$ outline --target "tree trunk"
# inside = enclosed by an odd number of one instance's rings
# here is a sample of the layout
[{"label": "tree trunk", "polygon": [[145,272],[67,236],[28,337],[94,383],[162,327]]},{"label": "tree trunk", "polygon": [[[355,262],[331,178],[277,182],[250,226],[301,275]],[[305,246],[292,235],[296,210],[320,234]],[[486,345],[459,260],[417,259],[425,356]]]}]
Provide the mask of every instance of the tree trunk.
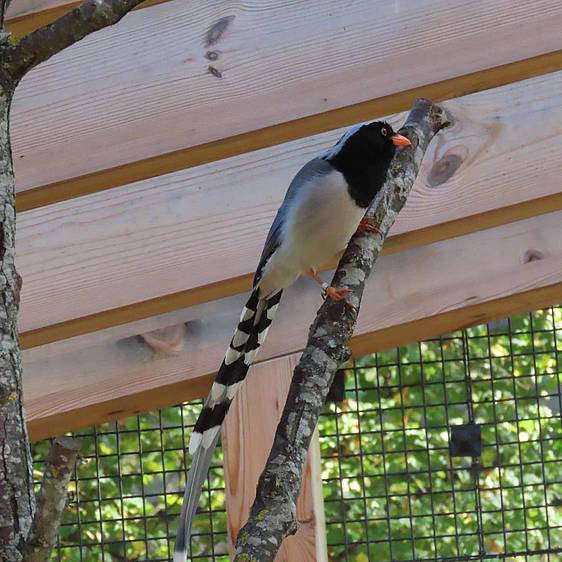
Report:
[{"label": "tree trunk", "polygon": [[22,403],[22,370],[17,328],[17,320],[21,279],[16,271],[14,262],[15,248],[15,187],[9,131],[9,114],[12,96],[15,85],[8,79],[3,80],[0,76],[0,278],[0,561],[5,562],[14,562],[22,560],[22,551],[32,520],[35,504],[33,489],[32,463]]},{"label": "tree trunk", "polygon": [[64,439],[54,444],[45,469],[37,514],[35,503],[31,455],[23,407],[22,369],[17,327],[21,279],[15,268],[15,182],[9,133],[9,117],[12,98],[17,83],[32,68],[91,33],[116,23],[144,0],[85,0],[50,24],[39,28],[19,39],[4,31],[4,16],[11,0],[0,0],[0,562],[12,562],[48,560],[55,540],[66,496],[66,490],[78,449],[76,443]]}]

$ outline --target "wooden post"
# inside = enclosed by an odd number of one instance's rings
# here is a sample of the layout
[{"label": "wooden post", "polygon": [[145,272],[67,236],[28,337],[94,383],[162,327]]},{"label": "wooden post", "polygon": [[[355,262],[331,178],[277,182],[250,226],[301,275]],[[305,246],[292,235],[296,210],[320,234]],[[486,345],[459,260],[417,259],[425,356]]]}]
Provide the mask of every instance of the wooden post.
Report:
[{"label": "wooden post", "polygon": [[[297,353],[253,366],[248,378],[233,403],[222,430],[222,439],[224,454],[227,518],[229,534],[229,552],[233,558],[233,542],[241,526],[246,522],[250,507],[254,500],[257,481],[266,461],[288,392],[293,370],[298,358]],[[299,529],[297,533],[285,540],[274,562],[327,562],[327,554],[323,499],[321,485],[319,440],[317,431],[311,442],[300,495],[297,506]]]}]

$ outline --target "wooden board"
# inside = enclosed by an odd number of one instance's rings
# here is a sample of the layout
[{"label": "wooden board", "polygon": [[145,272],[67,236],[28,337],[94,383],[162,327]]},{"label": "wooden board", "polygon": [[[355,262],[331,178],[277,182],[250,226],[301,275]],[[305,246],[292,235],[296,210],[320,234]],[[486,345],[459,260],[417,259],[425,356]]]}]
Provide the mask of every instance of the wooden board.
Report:
[{"label": "wooden board", "polygon": [[[562,301],[562,211],[382,257],[368,283],[352,348],[358,355],[439,334],[457,328],[552,304]],[[24,351],[24,400],[32,438],[37,439],[74,429],[203,396],[209,388],[213,372],[217,369],[238,318],[243,299],[237,296],[218,303],[200,305],[195,313],[186,311],[187,325],[184,338],[176,353],[155,353],[135,335],[147,330],[183,321],[179,310],[161,323],[144,321],[67,341]],[[311,280],[303,280],[287,293],[260,356],[261,361],[296,352],[302,348],[314,313],[321,301],[317,286]]]},{"label": "wooden board", "polygon": [[118,186],[226,158],[300,138],[312,134],[361,121],[370,120],[374,117],[409,109],[418,97],[440,101],[496,87],[562,70],[562,50],[542,55],[402,91],[397,93],[271,126],[148,158],[66,179],[18,192],[16,207],[18,211],[24,211],[76,197],[110,189]]},{"label": "wooden board", "polygon": [[[560,37],[562,5],[558,0],[485,0],[473,4],[460,0],[424,0],[400,3],[375,0],[296,2],[273,0],[265,11],[258,0],[239,4],[202,0],[175,0],[132,12],[118,25],[92,34],[32,71],[19,85],[14,101],[12,127],[18,189],[22,191],[87,175],[85,192],[163,172],[158,159],[162,154],[173,159],[173,170],[190,165],[190,155],[182,150],[215,142],[207,160],[224,156],[220,149],[230,137],[312,116],[320,115],[314,122],[291,123],[289,138],[294,139],[357,120],[355,105],[383,99],[385,103],[359,107],[364,118],[397,110],[391,102],[396,92],[409,92],[399,109],[406,109],[414,95],[413,89],[553,52],[555,68],[561,68]],[[477,73],[467,82],[442,83],[434,98],[449,97],[493,85],[552,70],[552,60],[534,59],[524,73],[501,67],[483,85]],[[287,140],[273,128],[259,142],[261,146]],[[238,152],[257,148],[251,139],[235,137]],[[335,124],[329,111],[350,108]],[[66,197],[77,195],[72,182],[62,186]],[[132,162],[141,162],[141,169],[124,169]],[[110,177],[98,173],[112,168]]]},{"label": "wooden board", "polygon": [[[224,454],[225,492],[230,555],[233,560],[234,548],[233,543],[240,529],[247,520],[250,508],[254,500],[257,483],[270,451],[277,425],[281,416],[290,384],[294,367],[299,356],[291,355],[255,366],[248,378],[248,382],[236,396],[222,429],[222,442]],[[283,542],[274,562],[327,562],[326,536],[322,490],[319,438],[316,430],[313,436],[303,474],[303,482],[297,505],[298,532]]]},{"label": "wooden board", "polygon": [[[343,131],[338,130],[131,185],[20,214],[18,225],[17,263],[24,280],[20,321],[23,345],[28,347],[246,291],[268,229],[289,182],[300,166],[335,141]],[[384,249],[390,253],[561,208],[562,196],[559,174],[562,167],[562,72],[460,98],[446,103],[456,120],[455,126],[439,134],[430,147],[414,190]],[[395,126],[402,121],[402,114],[389,118]]]}]

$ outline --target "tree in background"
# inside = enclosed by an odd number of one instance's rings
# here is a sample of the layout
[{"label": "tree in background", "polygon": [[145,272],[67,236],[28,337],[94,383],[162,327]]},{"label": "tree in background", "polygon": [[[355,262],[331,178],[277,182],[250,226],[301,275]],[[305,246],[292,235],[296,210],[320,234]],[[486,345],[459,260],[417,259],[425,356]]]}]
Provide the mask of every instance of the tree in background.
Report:
[{"label": "tree in background", "polygon": [[0,0],[0,295],[0,516],[0,559],[4,562],[38,562],[48,560],[56,537],[62,511],[66,502],[66,490],[78,448],[75,441],[65,438],[55,440],[46,464],[42,485],[37,501],[34,496],[31,457],[22,400],[22,370],[17,325],[21,279],[15,268],[15,182],[9,132],[10,109],[15,90],[21,80],[32,68],[91,33],[116,23],[143,0],[87,0],[52,23],[36,30],[21,38],[16,38],[5,31],[4,20],[11,0]]}]

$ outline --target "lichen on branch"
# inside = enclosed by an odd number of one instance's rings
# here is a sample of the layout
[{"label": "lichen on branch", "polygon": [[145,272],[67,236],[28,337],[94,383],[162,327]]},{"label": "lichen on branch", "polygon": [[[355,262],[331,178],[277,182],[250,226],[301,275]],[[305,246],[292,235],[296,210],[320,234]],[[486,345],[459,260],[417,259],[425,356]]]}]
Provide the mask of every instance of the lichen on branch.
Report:
[{"label": "lichen on branch", "polygon": [[41,488],[37,500],[37,506],[30,531],[25,544],[23,562],[48,562],[51,558],[51,552],[56,543],[62,514],[67,504],[67,491],[69,482],[73,472],[80,445],[78,440],[68,437],[60,437],[53,440],[49,455],[46,459]]}]

